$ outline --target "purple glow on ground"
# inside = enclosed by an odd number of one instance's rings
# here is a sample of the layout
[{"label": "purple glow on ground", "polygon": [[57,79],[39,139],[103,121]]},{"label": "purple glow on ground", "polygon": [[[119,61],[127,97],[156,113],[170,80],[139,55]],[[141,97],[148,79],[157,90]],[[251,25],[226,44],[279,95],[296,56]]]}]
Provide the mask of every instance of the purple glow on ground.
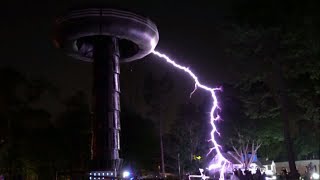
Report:
[{"label": "purple glow on ground", "polygon": [[223,156],[220,149],[220,145],[216,142],[215,138],[215,134],[219,134],[216,127],[215,122],[219,120],[220,118],[217,111],[219,109],[218,102],[215,92],[217,91],[221,91],[223,89],[219,88],[215,88],[209,87],[203,84],[201,84],[197,76],[188,68],[184,66],[178,64],[173,60],[168,57],[168,56],[157,51],[153,50],[152,53],[157,56],[161,58],[176,68],[182,70],[186,73],[194,80],[195,84],[195,88],[191,93],[191,95],[199,88],[204,90],[210,93],[212,98],[212,105],[210,113],[210,122],[212,129],[210,133],[210,142],[212,142],[213,146],[210,150],[208,154],[209,154],[214,150],[216,153],[215,159],[213,161],[207,168],[210,171],[220,171],[220,180],[224,180],[224,173],[229,163],[229,161],[224,157]]}]

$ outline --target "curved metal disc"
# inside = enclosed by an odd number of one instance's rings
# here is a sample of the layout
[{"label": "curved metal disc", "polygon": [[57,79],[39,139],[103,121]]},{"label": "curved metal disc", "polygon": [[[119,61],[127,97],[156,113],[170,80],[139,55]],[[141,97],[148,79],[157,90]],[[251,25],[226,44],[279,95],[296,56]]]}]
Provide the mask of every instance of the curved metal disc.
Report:
[{"label": "curved metal disc", "polygon": [[86,61],[92,61],[90,54],[85,55],[81,53],[77,42],[83,38],[100,35],[107,36],[113,36],[119,38],[120,58],[120,62],[127,62],[142,58],[149,54],[154,49],[158,42],[159,36],[156,25],[149,19],[130,12],[112,9],[100,8],[93,8],[89,9],[77,10],[71,12],[65,16],[56,20],[56,36],[54,40],[56,46],[62,48],[67,51],[68,54],[78,59]]}]

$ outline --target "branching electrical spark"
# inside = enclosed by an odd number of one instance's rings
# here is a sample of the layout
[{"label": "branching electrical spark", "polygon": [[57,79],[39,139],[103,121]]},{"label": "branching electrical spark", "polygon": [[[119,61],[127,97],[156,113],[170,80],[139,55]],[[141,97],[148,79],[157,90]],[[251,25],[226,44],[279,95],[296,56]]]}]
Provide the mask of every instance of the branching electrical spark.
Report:
[{"label": "branching electrical spark", "polygon": [[210,133],[210,142],[212,142],[213,146],[210,150],[209,153],[210,153],[214,150],[216,151],[216,155],[215,158],[214,163],[210,164],[207,169],[210,171],[211,170],[219,170],[220,172],[220,179],[222,180],[224,179],[224,175],[227,165],[228,167],[229,162],[222,154],[220,149],[220,145],[216,142],[215,138],[215,134],[216,134],[220,135],[216,128],[215,121],[219,120],[220,118],[217,111],[219,109],[217,97],[215,93],[216,91],[220,91],[223,89],[219,88],[212,88],[200,83],[200,82],[197,76],[188,68],[184,66],[178,64],[173,60],[168,57],[168,56],[157,51],[153,50],[152,53],[157,56],[165,60],[165,61],[173,66],[178,69],[182,70],[188,74],[190,76],[191,76],[195,83],[195,89],[191,92],[190,97],[191,97],[194,92],[199,88],[209,92],[210,94],[211,92],[212,101],[212,105],[210,113],[210,122],[212,129]]}]

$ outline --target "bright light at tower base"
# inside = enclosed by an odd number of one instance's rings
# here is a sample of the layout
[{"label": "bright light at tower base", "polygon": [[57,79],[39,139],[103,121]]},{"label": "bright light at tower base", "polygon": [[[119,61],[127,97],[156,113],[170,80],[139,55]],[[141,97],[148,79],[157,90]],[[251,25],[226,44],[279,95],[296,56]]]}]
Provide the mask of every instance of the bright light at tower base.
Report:
[{"label": "bright light at tower base", "polygon": [[122,173],[123,178],[128,178],[130,176],[130,172],[128,171],[123,171],[123,175]]}]

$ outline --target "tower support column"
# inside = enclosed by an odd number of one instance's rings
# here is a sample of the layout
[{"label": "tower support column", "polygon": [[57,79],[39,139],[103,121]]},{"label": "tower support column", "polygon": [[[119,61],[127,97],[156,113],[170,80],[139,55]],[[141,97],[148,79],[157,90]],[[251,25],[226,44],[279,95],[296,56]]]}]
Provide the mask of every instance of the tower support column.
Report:
[{"label": "tower support column", "polygon": [[94,110],[93,124],[92,151],[93,170],[97,171],[113,171],[115,176],[117,176],[117,172],[120,164],[119,154],[120,146],[120,139],[119,135],[120,129],[120,92],[119,77],[120,73],[119,62],[120,53],[119,55],[118,39],[114,37],[102,36],[97,36],[91,39],[93,51],[92,49],[94,79],[93,84]]}]

